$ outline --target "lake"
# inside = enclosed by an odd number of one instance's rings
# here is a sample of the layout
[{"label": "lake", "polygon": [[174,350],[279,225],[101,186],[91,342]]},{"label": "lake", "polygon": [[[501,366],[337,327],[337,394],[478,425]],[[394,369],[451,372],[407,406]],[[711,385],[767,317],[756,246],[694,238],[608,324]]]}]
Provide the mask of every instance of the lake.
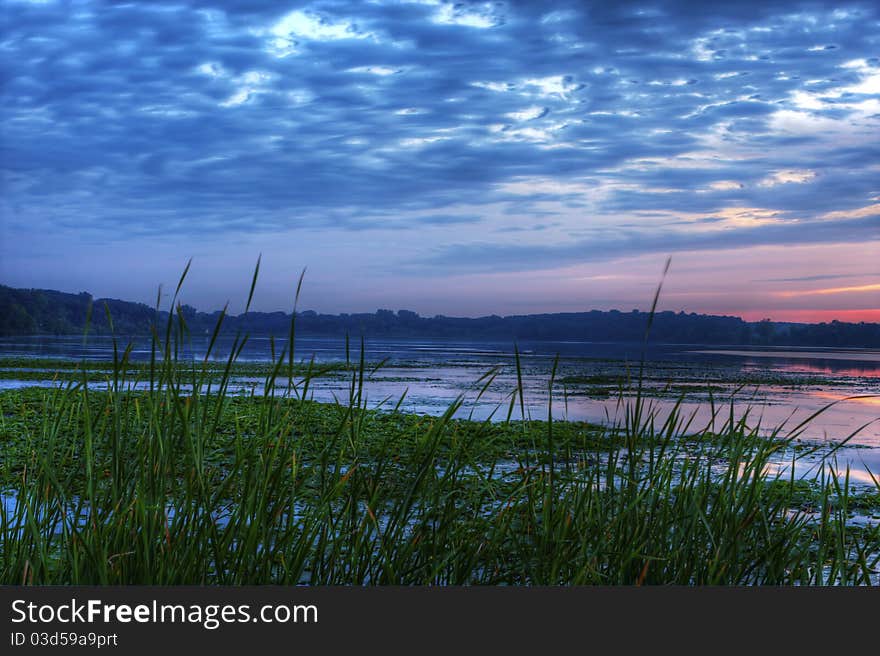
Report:
[{"label": "lake", "polygon": [[[440,414],[461,394],[466,402],[457,415],[464,417],[502,419],[508,416],[512,396],[521,377],[525,401],[523,411],[516,400],[512,417],[548,418],[551,396],[549,384],[554,363],[559,358],[552,393],[553,418],[608,423],[622,418],[620,399],[633,396],[641,368],[644,392],[659,423],[676,404],[691,420],[693,430],[713,424],[713,408],[721,423],[731,412],[767,432],[781,425],[783,435],[819,410],[826,408],[803,428],[802,440],[833,443],[856,433],[846,447],[838,452],[839,470],[850,464],[854,480],[871,483],[869,472],[880,473],[880,351],[863,349],[754,348],[689,345],[644,345],[637,343],[523,341],[518,344],[520,366],[518,375],[513,342],[424,339],[367,339],[364,344],[364,359],[371,364],[385,363],[371,374],[364,389],[370,406],[394,407],[402,397],[401,410],[423,414]],[[67,360],[112,360],[112,342],[109,338],[36,336],[0,339],[0,358],[57,358]],[[295,360],[329,363],[360,359],[360,340],[352,340],[347,351],[344,338],[297,337]],[[313,381],[308,394],[317,401],[346,400],[351,376],[339,372]],[[252,336],[241,354],[241,362],[266,362],[272,357],[272,340]],[[51,383],[51,372],[42,380],[19,380],[9,368],[0,380],[2,388]],[[149,360],[150,339],[140,338],[133,341],[132,360]],[[183,357],[203,357],[209,340],[194,336]],[[262,377],[237,377],[236,389],[260,391]],[[223,335],[216,346],[216,359],[226,358],[233,340]],[[484,375],[491,371],[495,376],[488,385]]]}]

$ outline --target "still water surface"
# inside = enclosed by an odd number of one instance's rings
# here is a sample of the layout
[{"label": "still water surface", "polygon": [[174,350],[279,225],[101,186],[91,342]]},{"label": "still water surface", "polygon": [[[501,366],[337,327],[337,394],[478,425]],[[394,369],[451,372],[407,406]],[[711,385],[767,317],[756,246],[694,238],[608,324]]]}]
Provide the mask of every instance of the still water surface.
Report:
[{"label": "still water surface", "polygon": [[[746,415],[748,423],[768,431],[782,425],[784,435],[813,413],[826,409],[806,426],[802,438],[832,443],[857,433],[839,455],[840,467],[852,465],[854,478],[870,483],[869,471],[880,475],[880,366],[880,351],[861,349],[835,349],[714,347],[625,343],[522,341],[518,345],[527,416],[546,420],[550,403],[549,383],[554,361],[559,358],[552,400],[553,418],[609,423],[622,418],[619,381],[636,380],[643,360],[644,384],[653,411],[661,422],[677,402],[695,430],[712,424],[712,400],[723,418],[729,416],[731,405],[737,418]],[[513,343],[507,342],[422,339],[369,339],[364,342],[365,361],[384,364],[369,377],[365,389],[369,405],[392,407],[403,397],[402,410],[439,415],[461,394],[466,401],[458,416],[506,418],[512,394],[518,385]],[[0,357],[29,357],[100,360],[112,359],[112,341],[107,338],[50,337],[0,338]],[[360,341],[352,341],[347,348],[344,338],[297,338],[295,360],[326,363],[360,359]],[[350,381],[344,374],[313,380],[309,395],[317,401],[346,400]],[[271,359],[272,341],[268,338],[250,337],[239,361],[263,362]],[[209,340],[195,336],[183,356],[203,358]],[[147,360],[150,356],[150,339],[135,339],[132,359]],[[231,338],[222,337],[212,357],[224,360],[232,346]],[[238,389],[260,392],[261,378],[238,379]],[[496,376],[481,397],[478,393],[486,381],[480,378],[491,370]],[[34,381],[3,380],[2,387],[38,384]],[[623,382],[623,397],[631,395]],[[521,416],[517,401],[514,418]],[[282,346],[275,343],[276,356]]]}]

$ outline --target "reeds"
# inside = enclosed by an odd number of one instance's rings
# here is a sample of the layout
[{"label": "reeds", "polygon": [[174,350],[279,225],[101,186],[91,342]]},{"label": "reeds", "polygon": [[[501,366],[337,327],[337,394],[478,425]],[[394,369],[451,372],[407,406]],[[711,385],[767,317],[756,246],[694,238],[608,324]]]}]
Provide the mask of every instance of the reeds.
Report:
[{"label": "reeds", "polygon": [[[315,365],[295,363],[295,322],[274,355],[259,394],[230,393],[230,374],[248,337],[237,336],[222,368],[211,361],[223,316],[202,359],[180,357],[189,332],[181,314],[172,312],[165,326],[154,329],[150,365],[135,370],[146,379],[131,379],[130,348],[114,348],[113,366],[94,380],[84,366],[79,380],[29,395],[40,411],[25,421],[25,402],[1,397],[3,430],[8,447],[2,471],[10,485],[0,511],[0,581],[7,584],[391,584],[404,585],[531,584],[877,584],[880,558],[880,528],[850,524],[851,478],[821,465],[807,484],[768,465],[789,447],[792,435],[764,434],[719,406],[712,427],[696,429],[677,406],[661,420],[634,380],[635,399],[621,391],[618,416],[602,427],[556,421],[551,400],[546,420],[532,421],[525,414],[521,375],[500,422],[457,419],[465,399],[458,399],[440,417],[417,417],[393,408],[368,410],[364,348],[351,362],[347,397],[329,405],[308,400]],[[494,378],[492,371],[480,383],[484,392]]]}]

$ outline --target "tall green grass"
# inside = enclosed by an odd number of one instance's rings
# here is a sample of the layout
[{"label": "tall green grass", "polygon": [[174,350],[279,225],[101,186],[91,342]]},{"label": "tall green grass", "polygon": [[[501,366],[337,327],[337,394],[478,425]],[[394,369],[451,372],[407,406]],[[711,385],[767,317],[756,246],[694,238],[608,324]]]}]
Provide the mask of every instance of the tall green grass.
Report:
[{"label": "tall green grass", "polygon": [[[21,431],[18,450],[3,461],[10,487],[0,513],[0,581],[7,584],[623,584],[877,584],[880,558],[880,528],[850,524],[851,478],[822,465],[812,477],[810,499],[804,500],[804,482],[770,467],[790,445],[795,433],[765,435],[728,409],[713,409],[714,426],[699,431],[678,404],[661,420],[633,380],[634,397],[621,393],[619,419],[601,428],[556,421],[552,394],[556,365],[549,381],[550,399],[546,420],[527,417],[518,355],[518,383],[504,417],[479,422],[459,419],[465,399],[456,399],[440,417],[417,417],[400,412],[400,403],[380,411],[368,409],[364,347],[350,359],[348,397],[328,406],[308,400],[314,365],[295,368],[295,313],[286,341],[273,345],[272,362],[259,395],[230,392],[230,375],[248,337],[238,334],[220,372],[213,360],[223,314],[202,359],[182,357],[189,333],[181,313],[172,312],[164,326],[155,326],[145,379],[130,379],[131,347],[114,344],[112,367],[94,380],[84,366],[80,380],[37,394],[38,418],[23,422],[24,403],[1,398],[3,431]],[[478,384],[483,395],[497,373],[491,371]]]}]

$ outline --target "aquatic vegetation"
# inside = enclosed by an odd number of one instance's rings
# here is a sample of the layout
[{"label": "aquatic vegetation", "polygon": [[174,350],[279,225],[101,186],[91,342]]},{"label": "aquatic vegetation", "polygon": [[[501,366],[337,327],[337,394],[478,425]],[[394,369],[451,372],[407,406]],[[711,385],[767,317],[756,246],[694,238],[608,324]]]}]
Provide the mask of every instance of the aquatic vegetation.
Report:
[{"label": "aquatic vegetation", "polygon": [[[367,367],[362,346],[349,349],[347,395],[328,405],[308,400],[317,365],[294,363],[295,323],[268,365],[261,368],[263,394],[231,392],[230,381],[247,337],[239,334],[225,362],[180,357],[188,332],[184,317],[170,312],[164,330],[154,329],[149,362],[133,367],[130,348],[115,344],[112,364],[96,373],[83,363],[77,377],[50,388],[0,393],[0,484],[5,495],[0,510],[0,581],[9,584],[669,584],[877,584],[880,567],[880,528],[876,522],[851,523],[852,512],[876,513],[877,490],[856,490],[849,477],[820,466],[807,481],[768,464],[782,453],[806,457],[791,447],[799,429],[766,435],[719,404],[712,430],[691,425],[694,419],[677,408],[661,421],[645,398],[637,375],[619,399],[617,415],[604,426],[556,420],[555,365],[547,383],[551,395],[546,418],[528,418],[521,381],[492,418],[483,421],[455,418],[466,401],[458,398],[439,417],[402,413],[402,399],[391,399],[380,409],[367,409],[365,388],[376,367]],[[478,381],[477,397],[494,383],[496,371]],[[109,383],[101,392],[87,383],[96,374]],[[144,384],[141,391],[130,390],[132,376]]]}]

